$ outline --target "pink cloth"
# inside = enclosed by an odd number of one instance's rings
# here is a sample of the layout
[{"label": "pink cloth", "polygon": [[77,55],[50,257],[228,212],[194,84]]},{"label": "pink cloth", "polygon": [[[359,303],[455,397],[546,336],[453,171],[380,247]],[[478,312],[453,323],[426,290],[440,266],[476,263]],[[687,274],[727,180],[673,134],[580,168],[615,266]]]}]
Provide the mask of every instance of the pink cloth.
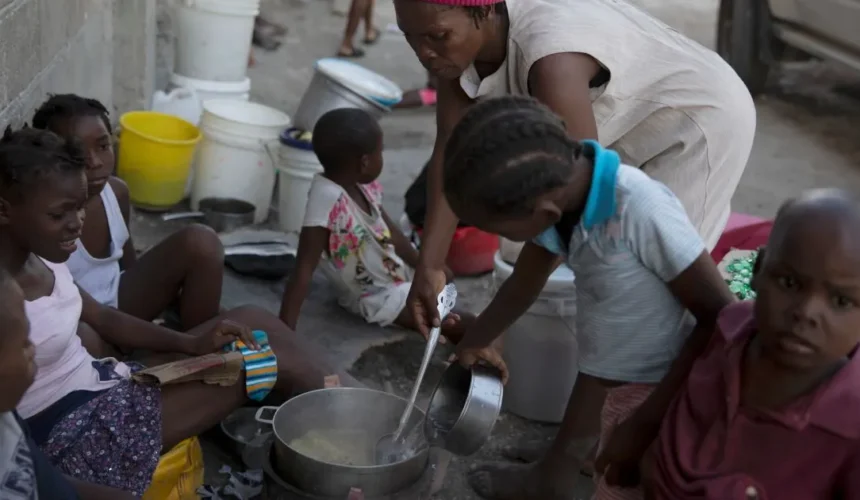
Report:
[{"label": "pink cloth", "polygon": [[766,244],[774,221],[759,218],[748,214],[732,213],[726,227],[711,254],[715,262],[721,262],[725,256],[734,248],[742,250],[754,250]]},{"label": "pink cloth", "polygon": [[684,387],[670,407],[651,455],[650,485],[655,499],[747,500],[747,489],[755,488],[758,500],[804,500],[831,498],[860,499],[860,356],[855,355],[840,371],[810,394],[799,399],[781,411],[757,411],[740,406],[741,370],[745,348],[755,329],[753,302],[742,302],[725,307],[719,318],[719,331],[706,352],[695,364]]},{"label": "pink cloth", "polygon": [[467,7],[488,6],[503,2],[505,0],[418,0],[427,3],[431,3],[440,5],[457,6]]},{"label": "pink cloth", "polygon": [[[37,414],[70,393],[77,390],[100,391],[116,385],[118,380],[101,381],[97,370],[93,365],[94,359],[83,346],[77,332],[82,310],[82,301],[80,293],[66,265],[43,261],[53,273],[55,280],[53,291],[50,295],[25,304],[26,313],[31,325],[30,337],[35,347],[35,360],[37,371],[34,382],[26,392],[17,409],[23,418],[29,418]],[[125,364],[119,363],[115,369],[119,375],[128,376],[129,370]]]},{"label": "pink cloth", "polygon": [[[598,455],[616,427],[629,417],[650,395],[656,386],[648,384],[626,384],[609,390],[601,412],[601,427],[600,444],[598,450]],[[641,488],[619,488],[609,486],[598,473],[594,477],[596,488],[591,500],[642,500],[643,492]]]}]

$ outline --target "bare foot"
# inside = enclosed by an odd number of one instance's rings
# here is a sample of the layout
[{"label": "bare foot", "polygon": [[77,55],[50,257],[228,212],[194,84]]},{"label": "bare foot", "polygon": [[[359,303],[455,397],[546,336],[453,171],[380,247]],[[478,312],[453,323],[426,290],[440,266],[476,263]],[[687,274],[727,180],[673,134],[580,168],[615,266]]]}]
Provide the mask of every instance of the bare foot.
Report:
[{"label": "bare foot", "polygon": [[[501,453],[506,459],[527,463],[531,463],[539,461],[547,452],[552,444],[553,438],[547,439],[538,439],[524,440],[516,444],[505,446],[501,449]],[[596,450],[592,450],[580,468],[580,473],[588,477],[592,477],[594,473],[594,460]]]},{"label": "bare foot", "polygon": [[488,500],[574,500],[575,495],[577,475],[566,474],[561,467],[555,467],[556,473],[552,472],[551,467],[545,464],[531,465],[497,463],[477,466],[469,474],[468,479],[470,485],[477,494]]},{"label": "bare foot", "polygon": [[365,54],[364,50],[350,46],[342,45],[337,52],[336,56],[342,58],[362,58]]},{"label": "bare foot", "polygon": [[544,456],[552,443],[553,438],[539,439],[522,440],[516,444],[504,446],[501,450],[502,456],[510,460],[526,463],[531,463],[536,462]]}]

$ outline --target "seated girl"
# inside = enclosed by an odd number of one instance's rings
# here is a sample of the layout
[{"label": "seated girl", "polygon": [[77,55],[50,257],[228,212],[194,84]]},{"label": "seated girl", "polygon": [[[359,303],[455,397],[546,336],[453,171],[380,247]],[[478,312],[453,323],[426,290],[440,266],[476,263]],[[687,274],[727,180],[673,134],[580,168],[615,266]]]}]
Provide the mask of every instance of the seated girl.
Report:
[{"label": "seated girl", "polygon": [[4,270],[0,268],[0,380],[4,381],[0,393],[0,498],[7,500],[24,500],[34,499],[63,500],[94,499],[128,500],[136,498],[127,492],[65,477],[52,465],[30,436],[28,427],[15,410],[25,392],[33,381],[35,375],[34,348],[29,339],[29,324],[26,316],[23,293],[16,281]]},{"label": "seated girl", "polygon": [[809,192],[783,206],[776,218],[766,250],[760,251],[752,284],[757,294],[756,300],[734,304],[723,309],[709,347],[697,361],[663,421],[657,441],[645,461],[646,484],[650,498],[670,500],[703,499],[707,500],[740,499],[768,500],[860,499],[860,358],[857,354],[860,334],[860,207],[851,194],[830,190]]},{"label": "seated girl", "polygon": [[[169,450],[178,443],[207,429],[247,402],[249,393],[261,399],[269,390],[284,399],[296,393],[324,387],[324,378],[334,373],[311,345],[296,336],[276,317],[254,307],[237,308],[181,334],[101,304],[77,286],[64,262],[75,252],[81,234],[87,197],[86,165],[80,150],[49,131],[29,129],[6,133],[0,142],[0,267],[12,275],[23,290],[35,353],[36,376],[17,408],[32,431],[34,439],[61,471],[81,480],[118,488],[140,496],[148,486],[162,450]],[[178,383],[159,388],[137,384],[129,379],[131,367],[112,359],[96,360],[85,350],[76,332],[81,321],[90,325],[105,340],[122,348],[195,355],[214,353],[237,340],[257,349],[259,343],[267,344],[276,363],[259,380],[260,393],[243,378],[232,386],[207,385],[201,382]],[[356,384],[347,374],[339,374],[344,385]],[[257,339],[250,329],[264,331],[268,337]]]},{"label": "seated girl", "polygon": [[[376,120],[364,111],[356,109],[336,109],[325,114],[317,123],[313,132],[313,146],[325,172],[315,177],[310,192],[297,255],[297,265],[286,286],[280,316],[288,326],[295,329],[301,307],[307,295],[313,273],[322,258],[322,269],[338,289],[340,305],[371,323],[387,326],[393,324],[415,330],[414,322],[404,307],[419,254],[382,207],[382,189],[377,180],[382,171],[382,132]],[[441,334],[455,342],[462,336],[463,326],[472,316],[460,311],[449,316]]]},{"label": "seated girl", "polygon": [[67,139],[77,139],[85,150],[88,197],[86,208],[87,220],[75,250],[67,264],[77,284],[99,302],[148,321],[156,318],[170,306],[178,302],[180,324],[185,331],[219,314],[223,273],[223,249],[217,234],[203,225],[192,225],[177,232],[137,258],[129,230],[129,192],[125,182],[114,176],[115,158],[110,124],[106,108],[98,101],[73,95],[53,95],[38,109],[33,118],[33,127],[52,131]]}]

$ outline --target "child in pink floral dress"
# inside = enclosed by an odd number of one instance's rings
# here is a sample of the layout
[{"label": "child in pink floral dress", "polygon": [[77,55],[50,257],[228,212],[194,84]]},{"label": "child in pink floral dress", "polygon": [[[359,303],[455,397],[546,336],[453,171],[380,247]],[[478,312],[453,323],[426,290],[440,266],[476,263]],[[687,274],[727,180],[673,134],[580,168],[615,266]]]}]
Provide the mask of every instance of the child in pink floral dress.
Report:
[{"label": "child in pink floral dress", "polygon": [[[307,294],[313,273],[319,264],[337,290],[340,305],[371,323],[387,326],[393,324],[414,330],[414,322],[404,307],[419,254],[382,208],[382,188],[377,180],[382,170],[382,132],[376,120],[365,112],[357,109],[336,109],[322,116],[313,130],[313,147],[324,169],[324,173],[316,176],[311,187],[299,243],[296,268],[288,281],[281,306],[280,317],[288,326],[295,329],[301,307]],[[463,320],[472,318],[462,313],[454,313],[443,325],[443,335],[455,342],[463,335]]]}]

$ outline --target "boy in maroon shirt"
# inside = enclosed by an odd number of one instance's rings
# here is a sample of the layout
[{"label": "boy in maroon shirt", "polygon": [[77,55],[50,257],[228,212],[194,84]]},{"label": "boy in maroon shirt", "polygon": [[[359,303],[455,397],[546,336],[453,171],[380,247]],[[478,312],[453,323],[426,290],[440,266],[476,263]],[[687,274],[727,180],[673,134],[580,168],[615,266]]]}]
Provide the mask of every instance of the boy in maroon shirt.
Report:
[{"label": "boy in maroon shirt", "polygon": [[854,355],[860,339],[860,205],[851,195],[837,190],[812,191],[785,204],[778,213],[766,251],[760,252],[753,283],[758,299],[727,306],[720,315],[717,331],[706,353],[697,361],[682,392],[677,397],[666,416],[659,435],[644,465],[649,499],[774,500],[860,499],[860,355]]}]

